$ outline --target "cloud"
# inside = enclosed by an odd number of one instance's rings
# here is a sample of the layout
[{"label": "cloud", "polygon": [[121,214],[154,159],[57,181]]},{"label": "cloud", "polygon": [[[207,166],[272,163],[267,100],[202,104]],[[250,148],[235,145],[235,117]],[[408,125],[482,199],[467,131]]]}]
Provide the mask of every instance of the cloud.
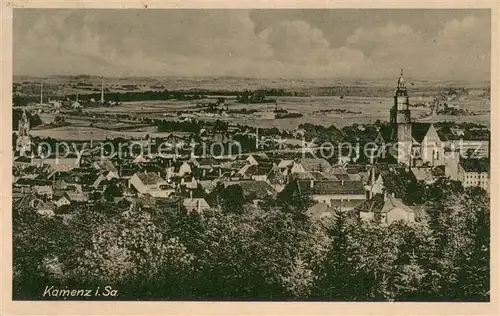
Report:
[{"label": "cloud", "polygon": [[358,28],[346,41],[349,47],[358,48],[366,53],[372,76],[376,72],[383,74],[390,70],[394,74],[400,67],[409,70],[413,77],[439,79],[461,79],[484,80],[489,78],[490,64],[489,26],[486,21],[480,21],[473,17],[466,17],[461,20],[453,20],[447,23],[433,37],[426,36],[406,25],[398,25],[390,23],[382,27],[371,29]]},{"label": "cloud", "polygon": [[426,78],[453,79],[458,77],[487,79],[489,75],[490,45],[489,21],[480,20],[472,16],[449,21],[431,35],[412,29],[409,25],[391,23],[375,28],[360,27],[345,34],[345,43],[333,48],[325,32],[336,32],[335,28],[322,30],[303,20],[290,19],[273,22],[258,33],[249,12],[243,10],[125,10],[118,13],[107,10],[52,10],[50,14],[32,10],[14,16],[14,73],[19,74],[39,75],[56,74],[76,74],[81,73],[114,76],[168,75],[191,76],[221,76],[323,78],[359,77],[374,78],[397,76],[400,68],[405,68],[411,77]]}]

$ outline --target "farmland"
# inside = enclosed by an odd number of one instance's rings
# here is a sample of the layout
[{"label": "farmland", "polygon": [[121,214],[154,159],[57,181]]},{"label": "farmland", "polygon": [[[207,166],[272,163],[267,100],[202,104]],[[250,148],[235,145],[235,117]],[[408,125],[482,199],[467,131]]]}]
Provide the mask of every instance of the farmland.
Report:
[{"label": "farmland", "polygon": [[[48,105],[41,106],[32,104],[25,108],[38,111],[44,125],[52,123],[57,115],[64,117],[65,127],[42,126],[32,131],[33,136],[78,139],[89,139],[91,134],[94,139],[102,139],[119,137],[130,138],[139,138],[149,136],[160,136],[154,127],[143,123],[143,119],[157,119],[174,120],[188,117],[206,121],[215,120],[264,128],[273,127],[290,130],[296,129],[300,124],[307,123],[326,126],[334,125],[339,128],[355,123],[365,124],[388,120],[390,109],[393,103],[393,82],[382,80],[370,82],[366,81],[341,82],[337,80],[323,81],[299,80],[266,80],[223,78],[201,78],[197,79],[179,78],[160,78],[139,80],[141,78],[115,79],[106,79],[107,85],[106,91],[121,91],[125,89],[143,91],[153,88],[159,89],[187,91],[194,89],[210,91],[207,96],[191,100],[149,100],[122,102],[107,106],[84,106],[79,115],[65,109],[56,114]],[[415,121],[435,122],[440,121],[473,122],[490,125],[490,100],[483,96],[460,99],[460,108],[470,110],[472,115],[440,115],[430,116],[430,107],[411,107],[412,117]],[[451,86],[474,87],[471,83],[448,82],[439,83],[414,80],[415,84],[410,91],[410,100],[412,104],[432,102],[434,95],[447,93]],[[100,81],[95,78],[75,77],[76,78],[55,77],[46,79],[55,99],[61,97],[60,93],[75,93],[78,89],[98,86]],[[273,102],[244,104],[237,102],[236,95],[230,95],[229,91],[239,91],[245,89],[270,89],[280,89],[288,94],[296,92],[307,96],[271,96]],[[247,112],[272,112],[278,109],[290,113],[301,113],[301,117],[277,119],[272,119]],[[35,97],[37,92],[28,89],[39,79],[22,78],[17,81],[17,89],[26,92],[28,96]],[[209,111],[202,104],[213,104],[222,97],[225,102],[214,111]],[[78,91],[82,99],[86,93],[96,93],[94,89],[89,92],[84,90]],[[475,85],[485,87],[483,83]],[[486,88],[477,88],[487,92]],[[346,95],[338,95],[339,91]]]}]

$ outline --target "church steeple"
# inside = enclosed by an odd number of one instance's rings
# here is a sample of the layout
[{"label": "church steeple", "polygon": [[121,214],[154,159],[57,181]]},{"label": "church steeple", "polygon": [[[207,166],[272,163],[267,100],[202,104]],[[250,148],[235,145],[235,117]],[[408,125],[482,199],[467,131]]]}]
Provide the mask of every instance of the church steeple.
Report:
[{"label": "church steeple", "polygon": [[25,109],[23,109],[23,112],[20,120],[18,123],[18,136],[16,146],[17,151],[18,151],[23,155],[26,153],[30,151],[31,144],[30,129],[30,122],[29,120]]},{"label": "church steeple", "polygon": [[390,120],[392,127],[392,141],[398,142],[398,151],[400,147],[403,151],[398,154],[398,162],[410,165],[410,160],[409,151],[411,148],[412,141],[411,122],[411,115],[409,107],[409,98],[407,93],[406,82],[403,76],[403,71],[401,68],[401,73],[397,83],[397,88],[394,97],[394,104],[390,112]]},{"label": "church steeple", "polygon": [[396,96],[407,96],[407,93],[406,82],[403,76],[403,69],[401,69],[400,77],[399,78],[397,84]]}]

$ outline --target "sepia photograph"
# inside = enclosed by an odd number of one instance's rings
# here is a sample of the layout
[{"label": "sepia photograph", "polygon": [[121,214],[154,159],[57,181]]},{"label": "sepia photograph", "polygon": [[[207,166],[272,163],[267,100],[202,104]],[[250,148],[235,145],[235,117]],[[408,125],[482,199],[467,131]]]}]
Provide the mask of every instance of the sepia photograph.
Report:
[{"label": "sepia photograph", "polygon": [[3,106],[12,116],[11,143],[12,197],[12,301],[184,301],[303,302],[491,302],[490,254],[490,197],[495,192],[490,171],[491,145],[492,9],[371,9],[367,8],[281,9],[158,9],[16,8],[12,13],[12,107]]}]

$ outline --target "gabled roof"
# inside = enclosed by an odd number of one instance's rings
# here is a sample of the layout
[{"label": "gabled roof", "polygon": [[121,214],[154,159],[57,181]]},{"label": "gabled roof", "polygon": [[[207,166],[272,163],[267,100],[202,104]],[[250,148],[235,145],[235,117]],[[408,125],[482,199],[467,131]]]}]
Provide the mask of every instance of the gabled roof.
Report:
[{"label": "gabled roof", "polygon": [[136,173],[137,176],[143,184],[148,185],[152,185],[160,183],[165,183],[165,180],[163,179],[155,173],[147,173],[140,172]]},{"label": "gabled roof", "polygon": [[465,159],[460,161],[460,164],[465,171],[467,172],[488,173],[490,169],[489,161],[486,159]]},{"label": "gabled roof", "polygon": [[292,165],[294,160],[288,159],[282,159],[278,164],[278,168],[286,168]]},{"label": "gabled roof", "polygon": [[431,123],[412,123],[411,126],[411,130],[413,139],[419,143],[421,143],[426,135],[431,125]]},{"label": "gabled roof", "polygon": [[275,189],[265,181],[241,181],[236,183],[227,182],[230,184],[239,184],[242,188],[244,196],[254,195],[256,199],[263,199],[270,196],[275,196],[277,193]]},{"label": "gabled roof", "polygon": [[252,176],[257,175],[255,176],[264,175],[268,175],[271,171],[273,167],[273,165],[266,165],[262,166],[258,165],[249,165],[245,170],[241,170],[240,174],[248,176]]},{"label": "gabled roof", "polygon": [[311,159],[305,158],[307,159],[300,159],[299,163],[302,165],[305,171],[314,171],[325,172],[329,172],[332,170],[332,166],[324,159]]},{"label": "gabled roof", "polygon": [[396,208],[402,209],[408,212],[414,212],[411,208],[405,205],[400,199],[396,198],[391,195],[387,195],[384,200],[384,195],[380,194],[376,194],[374,197],[358,205],[355,210],[362,212],[366,212],[385,213],[389,212]]}]

